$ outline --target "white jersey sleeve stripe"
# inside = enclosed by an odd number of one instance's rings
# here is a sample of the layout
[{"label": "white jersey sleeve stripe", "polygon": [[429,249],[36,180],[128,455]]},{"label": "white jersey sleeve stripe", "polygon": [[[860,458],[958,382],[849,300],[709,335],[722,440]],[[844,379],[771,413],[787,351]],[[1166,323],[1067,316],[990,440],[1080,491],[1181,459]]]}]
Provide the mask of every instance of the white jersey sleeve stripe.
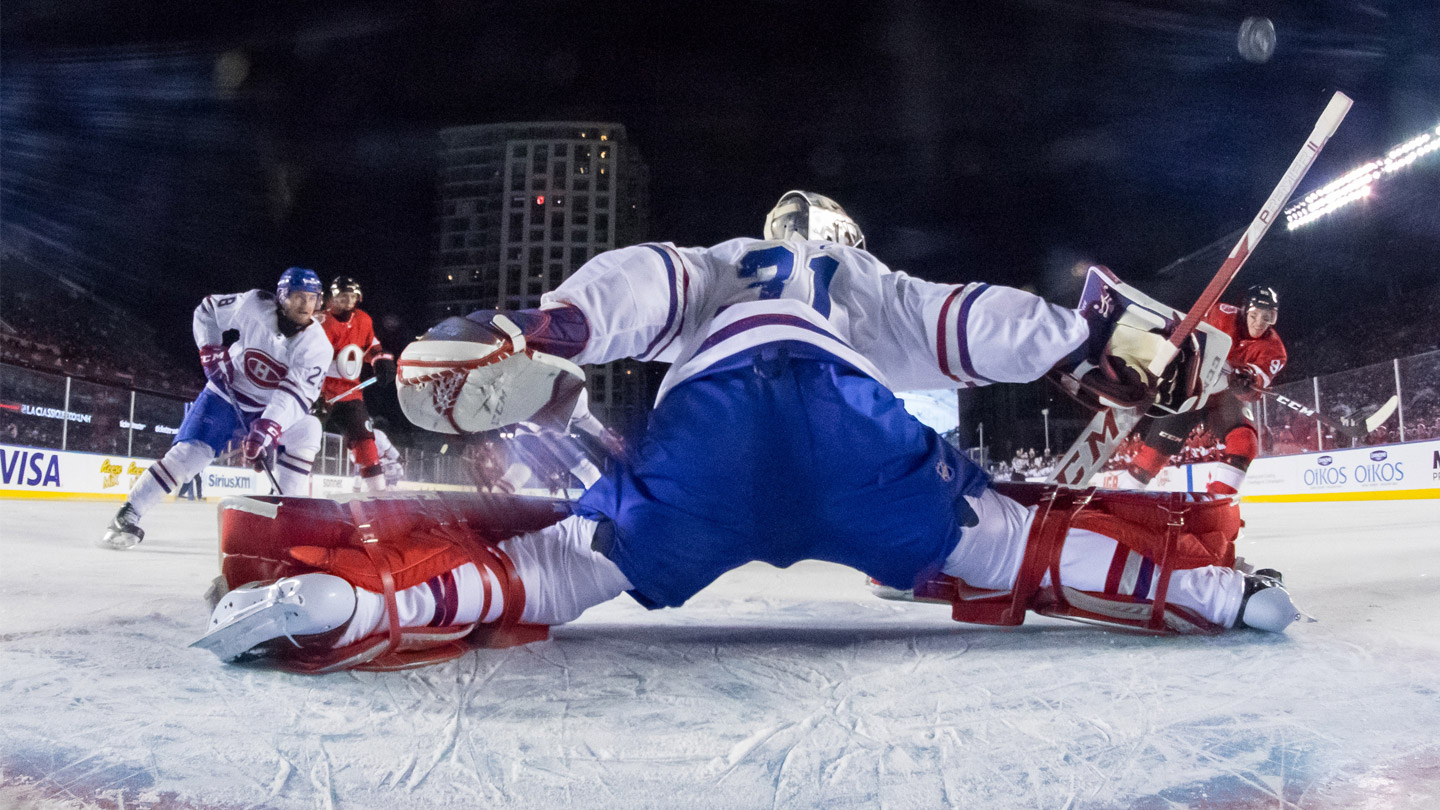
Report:
[{"label": "white jersey sleeve stripe", "polygon": [[[967,332],[970,311],[976,300],[989,288],[989,284],[977,283],[958,288],[947,297],[938,320],[937,357],[941,371],[956,382],[968,382],[961,375],[981,384],[993,383],[975,370],[971,357]],[[955,306],[956,297],[961,298],[960,306]]]},{"label": "white jersey sleeve stripe", "polygon": [[[666,270],[669,292],[669,307],[664,325],[660,331],[640,355],[638,359],[647,360],[652,359],[669,346],[679,332],[683,322],[683,314],[680,308],[680,292],[675,261],[664,246],[653,244],[646,244],[643,246],[657,253],[663,260]],[[665,340],[668,334],[670,340]]]}]

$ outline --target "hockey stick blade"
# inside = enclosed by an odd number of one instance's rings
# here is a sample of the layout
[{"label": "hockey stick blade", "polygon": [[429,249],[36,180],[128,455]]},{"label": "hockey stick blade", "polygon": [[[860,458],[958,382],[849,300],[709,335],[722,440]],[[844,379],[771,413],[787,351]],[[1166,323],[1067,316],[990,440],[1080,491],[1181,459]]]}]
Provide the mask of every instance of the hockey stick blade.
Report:
[{"label": "hockey stick blade", "polygon": [[1398,395],[1392,395],[1392,397],[1363,422],[1366,435],[1376,430],[1389,419],[1398,407],[1399,403]]}]

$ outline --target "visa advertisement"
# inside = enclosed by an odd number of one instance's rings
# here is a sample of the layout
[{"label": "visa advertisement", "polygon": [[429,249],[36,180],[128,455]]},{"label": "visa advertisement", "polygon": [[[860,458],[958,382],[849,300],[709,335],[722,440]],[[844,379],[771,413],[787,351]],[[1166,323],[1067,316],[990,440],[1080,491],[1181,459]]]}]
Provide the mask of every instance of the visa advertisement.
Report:
[{"label": "visa advertisement", "polygon": [[[82,453],[0,444],[0,497],[43,497],[50,496],[99,497],[122,499],[155,460],[112,455]],[[248,469],[211,466],[197,476],[200,497],[220,497],[232,495],[259,494],[269,491],[268,481],[262,487],[259,475]],[[193,481],[186,495],[196,490]]]},{"label": "visa advertisement", "polygon": [[[154,460],[99,454],[82,453],[0,444],[0,498],[108,499],[123,500],[138,479],[153,464]],[[266,474],[245,468],[212,465],[193,478],[181,492],[172,493],[171,497],[213,500],[228,496],[270,494],[271,488]],[[358,480],[353,476],[311,475],[311,497],[331,497],[358,491]],[[399,489],[474,491],[474,487],[401,481]]]}]

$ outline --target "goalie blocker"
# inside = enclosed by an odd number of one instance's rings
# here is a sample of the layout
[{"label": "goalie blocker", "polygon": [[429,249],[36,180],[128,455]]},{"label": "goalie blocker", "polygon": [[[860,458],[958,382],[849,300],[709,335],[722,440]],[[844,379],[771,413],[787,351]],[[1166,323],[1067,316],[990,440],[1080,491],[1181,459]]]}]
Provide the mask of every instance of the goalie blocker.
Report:
[{"label": "goalie blocker", "polygon": [[[315,674],[346,669],[390,670],[446,661],[475,648],[509,646],[547,638],[548,627],[521,623],[526,590],[502,544],[504,539],[558,522],[567,516],[566,505],[549,500],[500,495],[443,494],[335,501],[271,497],[226,499],[220,510],[221,575],[214,585],[216,604],[207,634],[193,645],[212,650],[223,659],[258,658],[290,671]],[[1077,491],[1041,484],[999,484],[997,491],[1034,511],[1018,576],[1009,591],[980,590],[944,574],[921,575],[914,597],[950,604],[956,621],[1018,626],[1027,611],[1147,633],[1218,633],[1226,628],[1167,598],[1171,574],[1186,569],[1235,565],[1234,541],[1241,524],[1236,506],[1227,499],[1176,493]],[[1119,542],[1104,588],[1087,592],[1065,585],[1059,561],[1071,529],[1089,530]],[[1233,625],[1279,632],[1298,616],[1278,577],[1250,577]],[[361,596],[378,606],[365,613]],[[428,605],[416,612],[415,593]]]}]

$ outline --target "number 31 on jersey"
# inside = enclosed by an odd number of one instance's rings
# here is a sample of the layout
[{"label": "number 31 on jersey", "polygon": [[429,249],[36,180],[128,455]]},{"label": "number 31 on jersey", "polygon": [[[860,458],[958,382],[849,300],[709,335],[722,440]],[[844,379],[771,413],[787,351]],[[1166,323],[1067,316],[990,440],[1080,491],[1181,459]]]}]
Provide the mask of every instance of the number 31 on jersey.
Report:
[{"label": "number 31 on jersey", "polygon": [[803,248],[790,242],[766,242],[756,246],[743,255],[738,264],[738,275],[741,280],[749,279],[748,288],[757,291],[758,300],[788,298],[803,300],[823,316],[828,318],[830,314],[830,285],[839,263],[834,257],[824,254],[804,259],[799,254]]}]

